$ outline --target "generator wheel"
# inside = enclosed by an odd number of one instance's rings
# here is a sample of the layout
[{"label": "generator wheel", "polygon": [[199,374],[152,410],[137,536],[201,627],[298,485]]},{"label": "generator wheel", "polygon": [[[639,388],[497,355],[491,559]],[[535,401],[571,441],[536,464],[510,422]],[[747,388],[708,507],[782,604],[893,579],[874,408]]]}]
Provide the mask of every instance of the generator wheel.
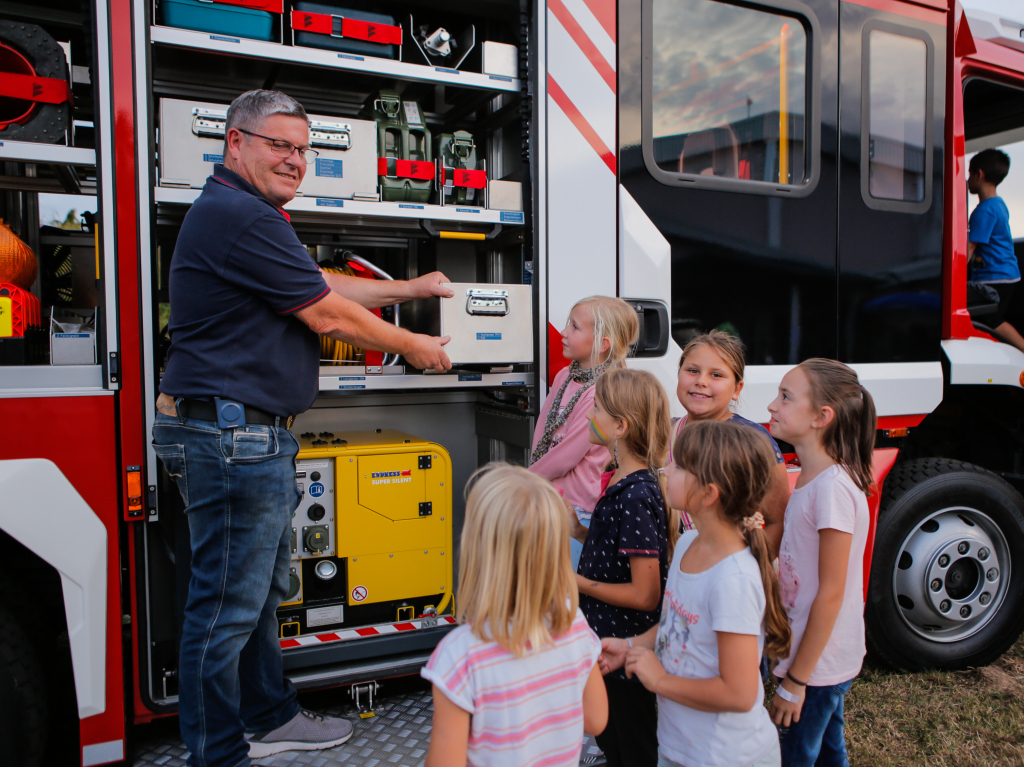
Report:
[{"label": "generator wheel", "polygon": [[40,767],[46,746],[47,720],[46,683],[33,647],[23,629],[7,611],[0,607],[0,753],[11,761],[5,763],[24,767]]},{"label": "generator wheel", "polygon": [[989,664],[1003,654],[1024,630],[1024,498],[1003,479],[977,466],[946,459],[931,458],[909,461],[893,468],[883,487],[865,617],[868,647],[872,654],[894,668],[906,670],[955,669]]},{"label": "generator wheel", "polygon": [[[67,60],[64,51],[56,41],[38,25],[4,20],[0,22],[0,43],[18,52],[28,60],[38,76],[69,81]],[[0,132],[0,139],[35,142],[56,143],[63,141],[70,123],[70,106],[67,102],[59,104],[36,103],[27,119],[9,125]]]}]

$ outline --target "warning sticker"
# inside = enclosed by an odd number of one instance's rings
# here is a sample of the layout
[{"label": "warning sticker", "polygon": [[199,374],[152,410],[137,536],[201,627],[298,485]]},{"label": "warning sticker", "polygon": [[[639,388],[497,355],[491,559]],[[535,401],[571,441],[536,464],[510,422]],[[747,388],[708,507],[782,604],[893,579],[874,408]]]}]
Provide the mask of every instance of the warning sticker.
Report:
[{"label": "warning sticker", "polygon": [[360,585],[353,588],[351,592],[351,597],[353,602],[360,603],[366,600],[368,596],[368,589],[364,586]]},{"label": "warning sticker", "polygon": [[423,123],[419,110],[418,103],[411,101],[403,101],[403,106],[405,111],[407,123],[411,124],[422,125]]}]

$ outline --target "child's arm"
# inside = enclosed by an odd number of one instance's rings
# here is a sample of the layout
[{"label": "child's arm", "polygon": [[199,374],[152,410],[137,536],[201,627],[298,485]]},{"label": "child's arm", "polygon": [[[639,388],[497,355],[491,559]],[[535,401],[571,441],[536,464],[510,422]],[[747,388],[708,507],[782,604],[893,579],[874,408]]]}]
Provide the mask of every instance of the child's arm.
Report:
[{"label": "child's arm", "polygon": [[636,647],[627,654],[626,667],[627,676],[636,675],[648,690],[695,710],[715,713],[728,712],[744,713],[749,711],[756,705],[758,692],[761,682],[758,670],[760,661],[756,635],[716,632],[719,658],[719,676],[697,679],[676,676],[668,673],[652,650],[644,647]]},{"label": "child's arm", "polygon": [[789,478],[785,463],[779,463],[776,467],[768,494],[763,505],[765,522],[764,533],[768,540],[770,548],[769,552],[772,558],[778,555],[782,537],[785,512],[790,496]]},{"label": "child's arm", "polygon": [[625,665],[626,656],[631,648],[643,647],[654,650],[659,625],[655,625],[645,633],[628,639],[609,637],[601,639],[602,652],[599,661],[602,674],[607,674]]},{"label": "child's arm", "polygon": [[577,403],[570,414],[565,426],[565,435],[560,442],[529,467],[530,471],[551,481],[569,474],[584,458],[593,445],[589,441],[589,422],[586,416],[593,405],[593,395],[588,392]]},{"label": "child's arm", "polygon": [[589,529],[581,524],[577,515],[575,509],[571,503],[563,497],[562,501],[565,508],[570,529],[570,536],[580,543],[584,543]]},{"label": "child's arm", "polygon": [[[849,561],[853,536],[849,533],[830,528],[819,530],[818,589],[811,606],[805,631],[788,672],[791,676],[804,683],[809,679],[829,640],[844,599]],[[771,715],[774,723],[789,726],[792,721],[799,721],[806,686],[794,683],[787,678],[780,683],[786,691],[798,697],[798,702],[789,702],[776,694],[771,706]]]},{"label": "child's arm", "polygon": [[580,593],[585,594],[612,605],[644,611],[656,610],[661,598],[661,585],[659,561],[658,557],[630,557],[631,582],[617,584],[595,581],[576,574],[576,581]]},{"label": "child's arm", "polygon": [[592,669],[583,692],[584,733],[592,735],[599,735],[604,731],[608,720],[608,705],[607,694],[599,666],[595,664]]},{"label": "child's arm", "polygon": [[467,750],[471,715],[451,701],[437,686],[433,684],[433,723],[429,748],[424,767],[465,767],[467,760]]}]

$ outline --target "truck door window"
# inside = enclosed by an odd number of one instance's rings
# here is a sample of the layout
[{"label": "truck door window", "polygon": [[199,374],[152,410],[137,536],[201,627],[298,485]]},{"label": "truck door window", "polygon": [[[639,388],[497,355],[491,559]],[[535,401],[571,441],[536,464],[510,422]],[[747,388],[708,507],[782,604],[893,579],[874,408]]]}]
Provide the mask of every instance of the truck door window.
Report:
[{"label": "truck door window", "polygon": [[867,86],[868,114],[868,194],[875,199],[921,202],[925,200],[926,174],[926,154],[931,151],[927,141],[928,46],[925,40],[873,29],[868,32]]},{"label": "truck door window", "polygon": [[666,183],[692,183],[713,178],[785,186],[803,185],[808,180],[808,33],[802,20],[794,16],[709,0],[651,0],[649,46],[652,76],[646,78],[645,153],[652,175]]}]

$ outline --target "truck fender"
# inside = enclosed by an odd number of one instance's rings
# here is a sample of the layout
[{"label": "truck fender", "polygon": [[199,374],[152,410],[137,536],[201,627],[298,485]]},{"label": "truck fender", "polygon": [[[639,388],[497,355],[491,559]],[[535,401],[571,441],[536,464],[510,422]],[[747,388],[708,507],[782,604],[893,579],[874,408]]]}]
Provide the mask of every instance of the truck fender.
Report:
[{"label": "truck fender", "polygon": [[107,582],[106,572],[107,536],[104,525],[56,465],[47,459],[0,460],[0,528],[58,571],[61,580],[77,698],[79,717],[83,719],[105,711],[105,685]]}]

